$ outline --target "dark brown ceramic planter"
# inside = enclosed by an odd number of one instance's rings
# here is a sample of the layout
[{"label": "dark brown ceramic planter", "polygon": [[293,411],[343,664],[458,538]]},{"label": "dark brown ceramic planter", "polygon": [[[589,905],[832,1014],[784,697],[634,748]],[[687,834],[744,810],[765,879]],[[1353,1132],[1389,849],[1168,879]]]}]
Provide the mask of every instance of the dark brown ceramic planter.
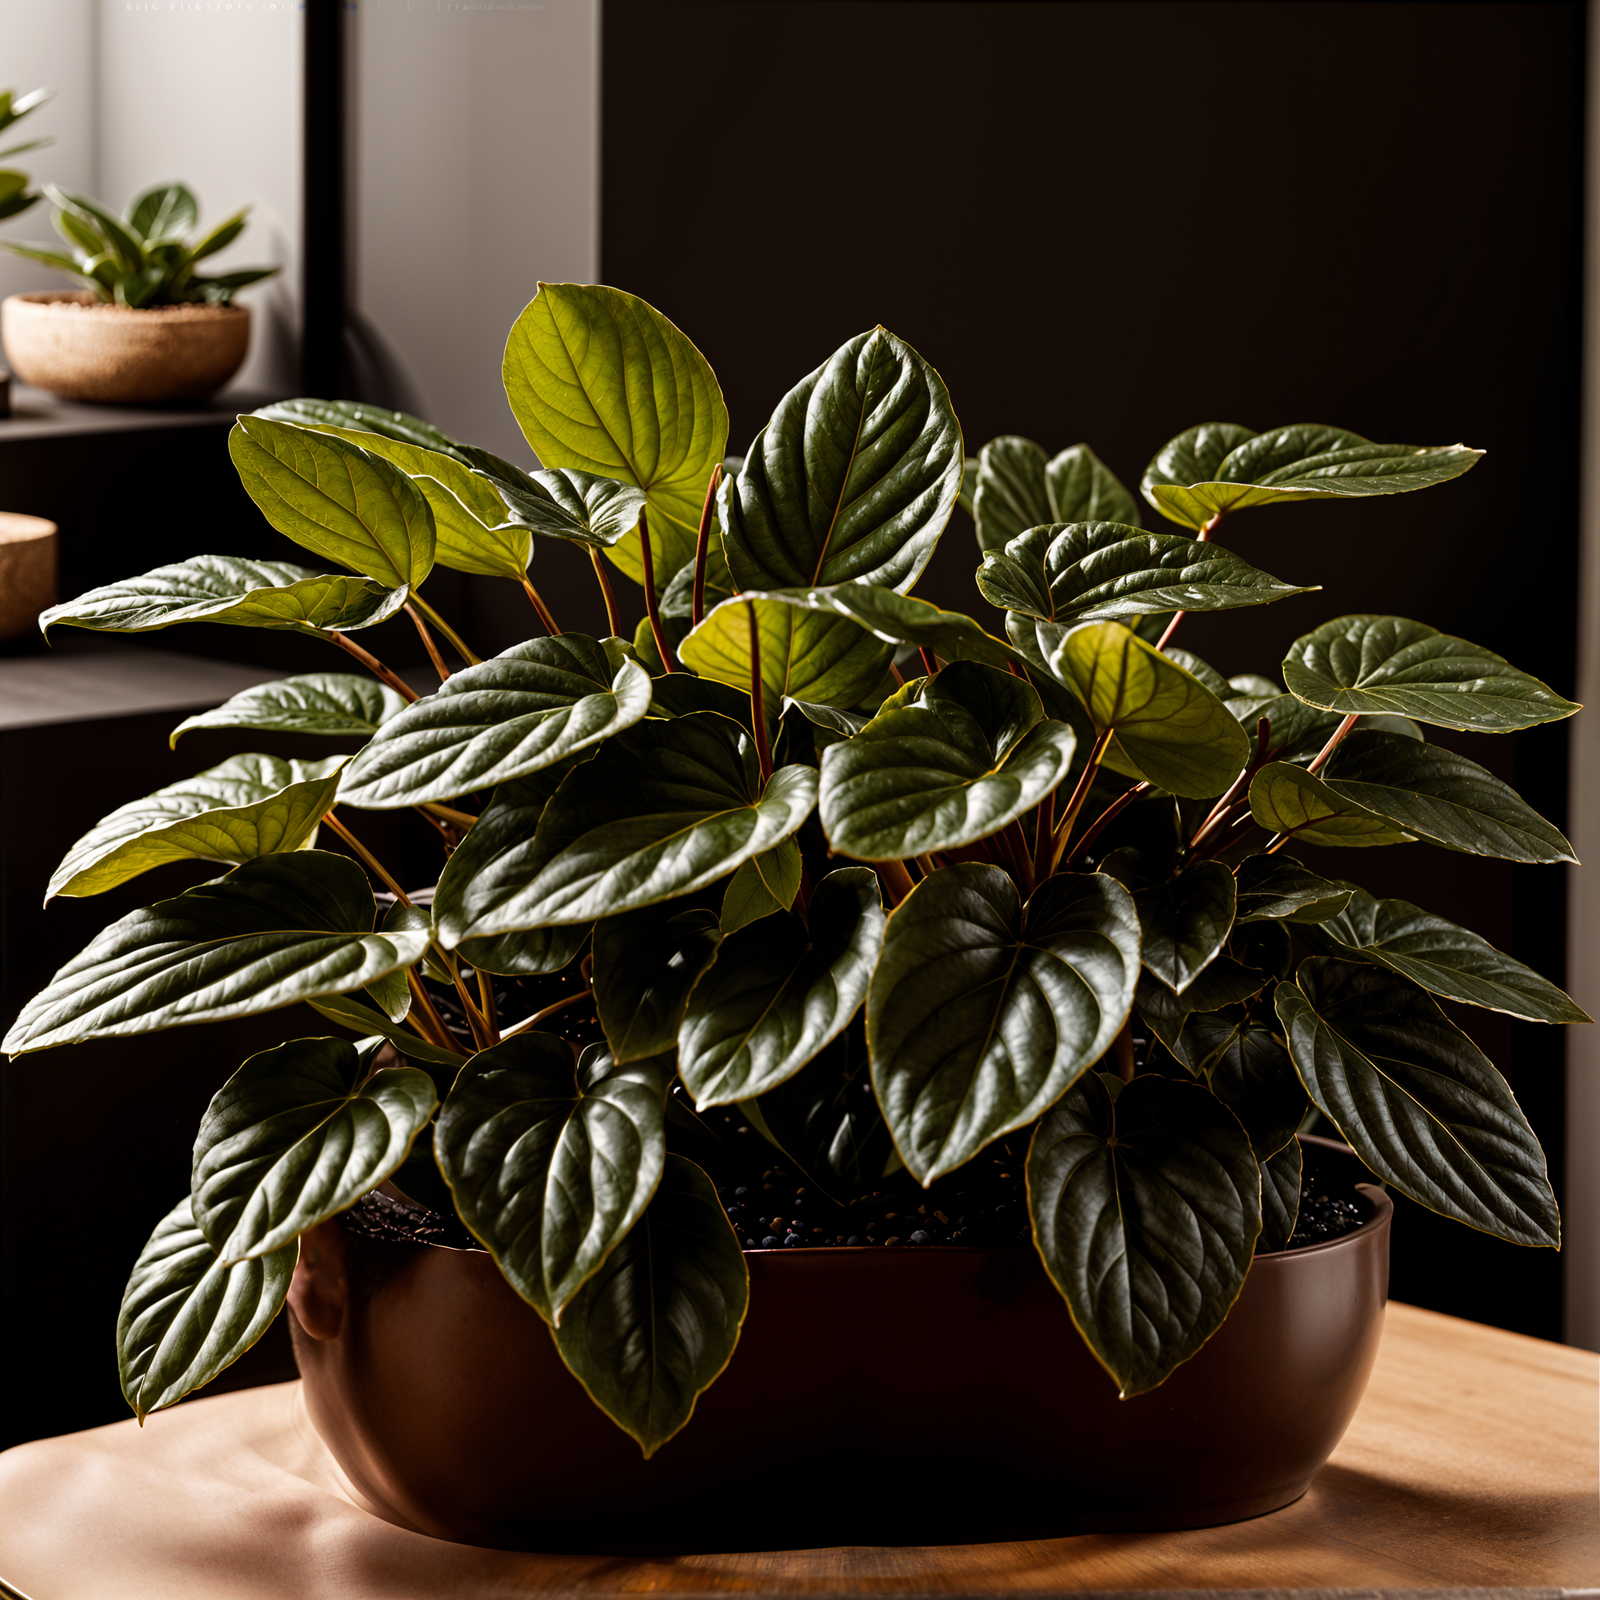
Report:
[{"label": "dark brown ceramic planter", "polygon": [[[439,1348],[412,1372],[385,1364],[381,1336],[369,1344],[373,1402],[364,1423],[412,1505],[498,1501],[509,1523],[540,1507],[538,1543],[661,1542],[696,1548],[853,1542],[929,1542],[1096,1531],[1191,1528],[1250,1518],[1297,1500],[1338,1442],[1358,1405],[1377,1351],[1386,1294],[1391,1203],[1378,1188],[1360,1186],[1374,1213],[1360,1229],[1327,1244],[1258,1257],[1226,1325],[1159,1389],[1126,1401],[1089,1353],[1032,1250],[802,1249],[750,1253],[751,1308],[731,1366],[701,1398],[689,1426],[649,1460],[588,1401],[525,1306],[528,1336],[506,1360],[504,1281],[481,1253],[431,1250],[397,1315],[428,1315],[446,1293],[461,1297],[439,1329],[453,1331],[462,1359],[498,1363],[496,1384],[484,1390],[482,1424],[461,1413],[459,1391],[434,1401]],[[1364,1170],[1342,1146],[1308,1139],[1307,1161],[1353,1180]],[[505,1435],[507,1417],[530,1419],[515,1448],[485,1452],[482,1441]]]}]

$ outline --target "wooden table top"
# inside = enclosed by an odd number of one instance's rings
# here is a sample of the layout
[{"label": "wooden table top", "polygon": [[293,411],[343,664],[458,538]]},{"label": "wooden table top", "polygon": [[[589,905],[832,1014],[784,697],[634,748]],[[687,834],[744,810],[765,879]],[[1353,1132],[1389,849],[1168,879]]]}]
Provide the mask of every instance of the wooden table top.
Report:
[{"label": "wooden table top", "polygon": [[1378,1363],[1360,1411],[1332,1459],[1300,1502],[1248,1523],[1168,1534],[1089,1535],[1002,1544],[841,1548],[644,1558],[549,1557],[534,1586],[589,1593],[694,1592],[995,1594],[1017,1592],[1079,1594],[1253,1592],[1334,1592],[1493,1590],[1600,1597],[1600,1356],[1399,1304],[1390,1303]]}]

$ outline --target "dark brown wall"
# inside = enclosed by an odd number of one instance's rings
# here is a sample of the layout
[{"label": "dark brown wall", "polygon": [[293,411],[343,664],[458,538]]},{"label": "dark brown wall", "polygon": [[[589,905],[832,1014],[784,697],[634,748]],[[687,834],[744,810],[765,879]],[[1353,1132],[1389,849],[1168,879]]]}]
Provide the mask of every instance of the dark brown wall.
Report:
[{"label": "dark brown wall", "polygon": [[[1052,451],[1084,439],[1130,484],[1166,438],[1200,420],[1332,423],[1387,441],[1476,444],[1490,453],[1465,480],[1426,493],[1358,504],[1253,510],[1225,530],[1228,545],[1278,576],[1325,590],[1268,609],[1191,619],[1178,640],[1226,672],[1272,670],[1296,635],[1347,610],[1399,612],[1487,645],[1570,694],[1574,662],[1583,8],[1580,4],[1132,3],[941,0],[607,0],[605,11],[603,276],[660,307],[703,349],[723,383],[740,452],[785,390],[851,335],[880,321],[914,344],[947,380],[971,451],[1001,431],[1028,434]],[[1563,965],[1561,875],[1418,848],[1324,853],[1313,864],[1468,923],[1558,979]],[[1394,1282],[1396,1296],[1551,1337],[1560,1336],[1560,1261],[1497,1243],[1402,1204]],[[1558,1166],[1563,1082],[1560,1034],[1475,1011],[1462,1018],[1509,1077]],[[1500,773],[1558,822],[1564,816],[1566,731],[1562,725],[1506,739],[1440,737]],[[959,514],[919,592],[999,621],[975,596],[970,527]]]}]

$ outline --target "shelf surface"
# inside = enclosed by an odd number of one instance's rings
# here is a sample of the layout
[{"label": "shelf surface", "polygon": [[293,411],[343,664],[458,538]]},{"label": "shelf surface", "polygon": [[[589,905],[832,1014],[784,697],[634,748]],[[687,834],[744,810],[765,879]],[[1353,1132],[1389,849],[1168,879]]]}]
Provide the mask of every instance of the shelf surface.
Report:
[{"label": "shelf surface", "polygon": [[10,417],[0,418],[0,449],[10,442],[115,432],[227,425],[240,413],[269,403],[273,397],[252,392],[225,393],[207,400],[160,405],[124,406],[69,402],[12,380]]}]

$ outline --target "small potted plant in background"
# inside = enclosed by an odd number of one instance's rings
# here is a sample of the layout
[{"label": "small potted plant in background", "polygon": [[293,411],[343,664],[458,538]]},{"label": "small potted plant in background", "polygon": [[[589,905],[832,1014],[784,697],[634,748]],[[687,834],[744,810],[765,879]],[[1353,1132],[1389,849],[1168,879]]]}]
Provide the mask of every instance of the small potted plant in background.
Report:
[{"label": "small potted plant in background", "polygon": [[84,288],[11,295],[0,306],[0,335],[13,369],[24,382],[66,399],[129,404],[194,399],[212,393],[237,371],[249,349],[249,309],[233,303],[237,291],[275,275],[276,267],[243,269],[214,275],[201,270],[202,263],[234,242],[246,227],[244,209],[197,237],[198,201],[184,185],[155,185],[134,198],[120,218],[91,198],[48,184],[44,190],[54,205],[53,224],[69,248],[0,240],[0,249],[64,272]]},{"label": "small potted plant in background", "polygon": [[[1438,996],[1551,1023],[1589,1020],[1558,988],[1460,926],[1309,867],[1284,847],[1419,843],[1531,863],[1570,861],[1568,842],[1499,779],[1423,737],[1428,725],[1497,733],[1566,717],[1578,708],[1488,650],[1402,617],[1345,615],[1290,643],[1278,675],[1227,678],[1171,642],[1185,615],[1305,594],[1215,542],[1230,518],[1280,502],[1418,491],[1466,473],[1479,451],[1382,444],[1324,426],[1190,428],[1155,454],[1140,489],[1171,531],[1144,531],[1135,499],[1085,446],[1056,456],[1005,437],[970,462],[938,372],[882,327],[854,337],[782,399],[743,460],[725,459],[727,414],[714,374],[687,337],[642,300],[605,287],[544,284],[509,336],[506,395],[543,467],[531,474],[406,415],[304,400],[240,418],[230,449],[267,520],[335,572],[209,555],[142,575],[57,606],[43,622],[134,633],[200,620],[320,635],[363,668],[265,684],[182,726],[361,736],[358,755],[291,761],[249,754],[111,813],[60,864],[50,892],[87,896],[182,858],[232,863],[223,876],[116,921],[24,1008],[4,1042],[17,1072],[46,1047],[307,1003],[315,1034],[252,1057],[221,1086],[199,1130],[190,1184],[134,1268],[117,1334],[125,1394],[141,1418],[204,1384],[255,1340],[283,1305],[305,1233],[382,1209],[477,1247],[430,1256],[430,1285],[488,1278],[522,1322],[506,1395],[542,1388],[521,1447],[493,1476],[507,1542],[554,1516],[632,1512],[737,1486],[757,1459],[937,1460],[1031,1478],[1071,1524],[1187,1526],[1263,1512],[1300,1494],[1347,1424],[1374,1354],[1386,1279],[1387,1198],[1338,1179],[1350,1232],[1295,1248],[1344,1162],[1469,1225],[1522,1245],[1555,1246],[1559,1224],[1541,1150],[1504,1080],[1438,1006]],[[541,625],[529,641],[482,661],[421,594],[435,564],[516,583]],[[911,594],[961,496],[976,512],[983,595],[1004,613],[1004,636]],[[528,573],[536,537],[576,540],[591,554],[612,636],[566,633]],[[361,841],[363,811],[416,811],[439,844],[438,873],[406,884]],[[440,685],[421,697],[350,635],[403,608],[427,642]],[[645,619],[625,629],[606,563],[642,584]],[[367,1418],[425,1406],[421,1392],[368,1396]],[[1319,1113],[1355,1153],[1296,1138]],[[351,854],[315,849],[323,825]]]},{"label": "small potted plant in background", "polygon": [[[39,192],[30,189],[30,175],[14,168],[0,167],[0,221],[22,214],[40,199]],[[13,89],[0,91],[0,134],[50,98],[53,92],[45,87],[18,97]],[[0,161],[50,143],[49,136],[10,145],[0,150]],[[0,364],[0,418],[9,415],[9,372]]]}]

